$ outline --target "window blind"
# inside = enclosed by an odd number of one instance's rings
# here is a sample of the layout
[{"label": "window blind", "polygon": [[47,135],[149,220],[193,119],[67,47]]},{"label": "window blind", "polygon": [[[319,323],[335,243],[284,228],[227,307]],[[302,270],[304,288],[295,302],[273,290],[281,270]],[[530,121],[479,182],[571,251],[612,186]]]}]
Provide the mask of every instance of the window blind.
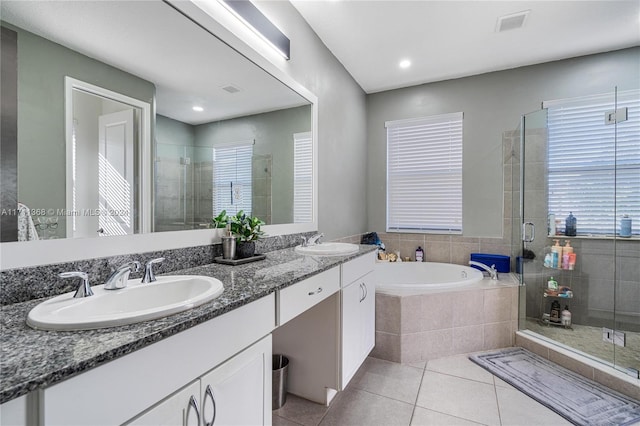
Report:
[{"label": "window blind", "polygon": [[312,138],[311,132],[293,134],[294,142],[294,223],[308,223],[313,221],[313,161]]},{"label": "window blind", "polygon": [[217,146],[213,150],[213,201],[214,215],[225,209],[228,215],[235,214],[242,209],[247,215],[252,215],[252,167],[253,141],[247,143]]},{"label": "window blind", "polygon": [[[605,113],[616,109],[614,94],[546,102],[542,105],[548,108],[548,211],[563,219],[571,212],[577,217],[577,234],[615,234],[619,229],[621,216],[625,213],[640,220],[640,90],[618,93],[617,108],[628,108],[628,120],[614,125],[605,125]],[[638,226],[634,224],[633,234],[639,234]]]},{"label": "window blind", "polygon": [[392,121],[386,123],[387,133],[387,232],[423,232],[462,233],[462,158],[463,112],[454,113],[415,119]]}]

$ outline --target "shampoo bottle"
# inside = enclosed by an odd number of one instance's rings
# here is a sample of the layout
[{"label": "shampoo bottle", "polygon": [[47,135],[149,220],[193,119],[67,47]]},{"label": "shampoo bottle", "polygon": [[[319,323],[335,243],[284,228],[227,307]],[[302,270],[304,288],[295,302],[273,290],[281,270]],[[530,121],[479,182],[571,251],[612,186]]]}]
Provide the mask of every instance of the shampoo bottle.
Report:
[{"label": "shampoo bottle", "polygon": [[624,214],[622,219],[621,220],[620,237],[631,237],[632,233],[632,220],[629,216],[628,214]]},{"label": "shampoo bottle", "polygon": [[570,327],[571,325],[571,313],[569,309],[567,304],[564,309],[561,313],[561,321],[562,325],[566,327]]},{"label": "shampoo bottle", "polygon": [[571,211],[569,215],[566,219],[565,226],[565,235],[568,236],[576,236],[577,234],[577,219],[573,215]]},{"label": "shampoo bottle", "polygon": [[559,244],[560,239],[554,239],[555,243],[556,244],[551,247],[552,263],[552,268],[558,268],[561,262],[562,254],[562,248]]},{"label": "shampoo bottle", "polygon": [[548,281],[548,289],[553,290],[558,290],[559,286],[557,281],[552,277],[550,277],[550,279]]},{"label": "shampoo bottle", "polygon": [[550,321],[556,323],[560,323],[561,321],[561,306],[557,300],[554,300],[551,306],[550,315]]},{"label": "shampoo bottle", "polygon": [[565,245],[562,249],[562,261],[561,263],[562,269],[569,269],[570,260],[570,256],[573,252],[573,248],[570,244],[570,240],[565,240]]},{"label": "shampoo bottle", "polygon": [[424,253],[423,249],[419,246],[415,253],[416,262],[423,262],[424,258]]}]

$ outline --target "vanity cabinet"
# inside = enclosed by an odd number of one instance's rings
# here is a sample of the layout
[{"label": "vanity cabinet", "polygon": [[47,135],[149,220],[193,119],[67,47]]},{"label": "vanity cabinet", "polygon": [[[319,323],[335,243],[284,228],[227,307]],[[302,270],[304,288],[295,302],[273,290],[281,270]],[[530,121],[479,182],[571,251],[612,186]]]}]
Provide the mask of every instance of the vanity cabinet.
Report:
[{"label": "vanity cabinet", "polygon": [[[275,295],[270,295],[147,346],[40,391],[41,423],[48,425],[117,425],[138,419],[141,414],[154,416],[153,411],[157,408],[159,417],[173,406],[177,407],[172,417],[181,421],[169,424],[183,424],[181,419],[189,401],[182,401],[181,391],[188,388],[196,399],[199,409],[205,401],[205,415],[210,416],[210,403],[202,398],[208,384],[212,387],[214,395],[218,394],[222,401],[228,400],[228,395],[247,387],[250,380],[266,397],[258,404],[250,403],[264,412],[258,423],[270,423],[271,390],[270,359],[271,333],[275,326]],[[234,410],[240,420],[245,418],[248,405],[245,398],[249,393],[245,388],[240,397],[233,396],[234,404],[229,408],[221,401],[220,416],[226,416]],[[190,386],[198,382],[198,392]],[[264,373],[258,378],[258,366]],[[155,424],[154,417],[150,417],[151,424]]]},{"label": "vanity cabinet", "polygon": [[[331,289],[323,299],[292,318],[282,315],[285,300],[280,293],[281,324],[273,333],[273,352],[289,357],[289,392],[309,400],[328,405],[337,392],[344,389],[374,346],[375,334],[375,285],[372,272],[375,264],[375,253],[369,253],[344,263],[324,274],[322,281],[316,283],[321,287]],[[319,287],[312,286],[304,290],[308,290]]]},{"label": "vanity cabinet", "polygon": [[268,336],[204,375],[126,424],[129,426],[232,425],[267,425],[271,423],[271,337]]},{"label": "vanity cabinet", "polygon": [[363,269],[364,275],[347,284],[342,291],[341,313],[342,317],[341,349],[342,357],[341,380],[342,388],[344,389],[373,348],[375,343],[375,285],[372,271],[368,269]]}]

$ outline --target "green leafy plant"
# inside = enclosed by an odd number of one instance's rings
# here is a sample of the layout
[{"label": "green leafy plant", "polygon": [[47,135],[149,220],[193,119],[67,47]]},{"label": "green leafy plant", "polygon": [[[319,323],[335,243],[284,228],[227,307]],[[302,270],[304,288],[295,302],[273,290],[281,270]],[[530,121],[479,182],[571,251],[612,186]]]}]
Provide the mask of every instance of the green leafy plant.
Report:
[{"label": "green leafy plant", "polygon": [[261,230],[261,226],[265,224],[262,220],[256,217],[247,216],[241,209],[235,216],[230,216],[231,232],[236,236],[237,242],[248,242],[255,241],[265,235],[265,232]]},{"label": "green leafy plant", "polygon": [[219,229],[222,228],[226,228],[229,222],[229,218],[226,213],[226,210],[222,210],[219,215],[211,219],[211,222],[209,226],[211,228]]}]

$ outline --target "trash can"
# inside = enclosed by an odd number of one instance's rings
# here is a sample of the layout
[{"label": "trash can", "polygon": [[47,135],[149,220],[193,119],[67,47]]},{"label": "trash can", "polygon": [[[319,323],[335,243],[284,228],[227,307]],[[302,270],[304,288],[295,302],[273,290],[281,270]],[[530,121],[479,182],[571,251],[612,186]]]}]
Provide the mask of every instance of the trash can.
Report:
[{"label": "trash can", "polygon": [[288,358],[283,355],[272,355],[272,411],[280,408],[286,403],[287,387],[287,382],[288,366],[289,362]]}]

